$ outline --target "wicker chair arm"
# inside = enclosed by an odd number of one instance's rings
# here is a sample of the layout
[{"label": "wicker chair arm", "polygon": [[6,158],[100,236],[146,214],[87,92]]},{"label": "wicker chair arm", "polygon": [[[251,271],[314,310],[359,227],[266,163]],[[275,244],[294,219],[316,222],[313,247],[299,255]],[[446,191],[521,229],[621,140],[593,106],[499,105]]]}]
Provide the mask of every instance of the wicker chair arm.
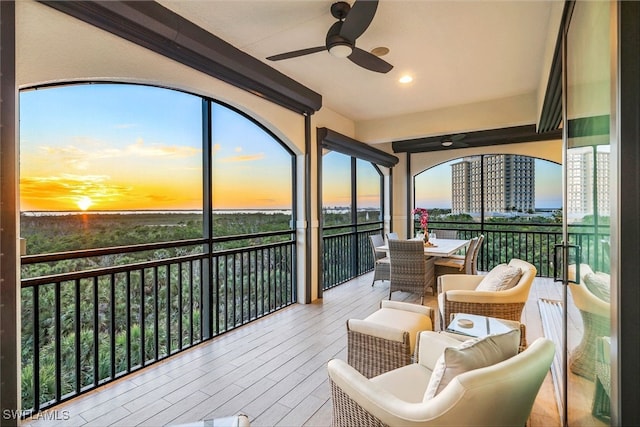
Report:
[{"label": "wicker chair arm", "polygon": [[[485,303],[519,303],[523,302],[523,294],[520,292],[508,292],[512,290],[498,291],[478,291],[453,290],[446,292],[446,299],[450,301],[470,303],[476,303],[480,304]],[[526,301],[526,293],[524,296],[524,301]]]},{"label": "wicker chair arm", "polygon": [[[403,401],[379,385],[369,380],[341,359],[333,359],[328,362],[328,372],[332,387],[336,387],[345,393],[352,400],[385,425],[411,425],[424,419],[436,415],[435,411],[427,409],[429,407],[421,403],[410,403]],[[353,408],[348,405],[340,404],[339,411],[348,411]],[[358,418],[342,414],[343,418],[354,420]]]}]

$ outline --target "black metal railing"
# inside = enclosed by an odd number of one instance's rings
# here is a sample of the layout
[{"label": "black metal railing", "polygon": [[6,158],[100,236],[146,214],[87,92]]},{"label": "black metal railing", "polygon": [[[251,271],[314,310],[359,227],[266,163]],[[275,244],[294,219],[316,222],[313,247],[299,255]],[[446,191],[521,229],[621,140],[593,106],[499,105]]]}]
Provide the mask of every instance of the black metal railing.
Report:
[{"label": "black metal railing", "polygon": [[[457,238],[470,239],[483,233],[485,238],[478,257],[478,270],[489,271],[498,264],[507,263],[513,258],[519,258],[536,265],[538,277],[553,277],[554,254],[554,246],[562,242],[562,225],[554,223],[534,224],[488,222],[484,224],[437,221],[430,221],[429,231],[448,230],[457,231]],[[322,262],[323,260],[323,289],[331,288],[354,278],[373,269],[374,258],[369,245],[368,235],[382,233],[382,223],[375,223],[375,228],[360,231],[353,225],[324,227]],[[571,226],[569,230],[569,243],[582,246],[582,262],[589,264],[598,271],[609,272],[609,254],[606,246],[598,243],[609,238],[609,225],[596,226],[585,224]]]},{"label": "black metal railing", "polygon": [[323,251],[322,255],[323,271],[322,288],[326,290],[352,279],[373,269],[374,257],[369,241],[369,236],[382,233],[382,222],[369,222],[364,224],[352,225],[342,225],[323,228]]},{"label": "black metal railing", "polygon": [[[433,221],[428,224],[431,231],[446,230],[456,230],[458,238],[467,239],[483,234],[485,238],[478,257],[478,269],[482,271],[488,271],[500,263],[507,263],[513,258],[519,258],[527,261],[536,266],[538,276],[547,277],[553,277],[554,251],[554,245],[562,243],[562,224],[539,224],[499,223],[495,222],[482,224],[474,223],[462,223],[440,222]],[[569,243],[582,246],[582,262],[589,264],[598,271],[609,271],[609,255],[605,247],[598,242],[602,240],[609,240],[609,225],[595,227],[587,224],[571,225],[569,232]]]},{"label": "black metal railing", "polygon": [[[146,254],[162,258],[95,268],[81,271],[68,271],[22,279],[22,405],[25,413],[34,413],[90,390],[199,343],[296,302],[295,235],[289,231],[260,233],[249,236],[233,236],[209,241],[202,239],[22,257],[23,266],[35,267],[42,263],[57,263],[63,265],[71,260],[92,259],[129,253]],[[206,250],[227,243],[267,237],[277,241],[232,249]]]}]

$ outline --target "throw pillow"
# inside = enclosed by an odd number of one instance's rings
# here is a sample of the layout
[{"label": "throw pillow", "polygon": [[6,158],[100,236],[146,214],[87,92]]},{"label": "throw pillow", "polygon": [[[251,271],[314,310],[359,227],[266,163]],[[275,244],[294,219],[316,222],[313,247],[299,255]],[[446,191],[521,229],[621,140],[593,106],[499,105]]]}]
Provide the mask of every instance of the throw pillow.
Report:
[{"label": "throw pillow", "polygon": [[521,269],[516,267],[510,266],[506,264],[500,264],[493,268],[481,281],[475,289],[479,291],[500,291],[512,288],[518,283],[523,273]]},{"label": "throw pillow", "polygon": [[597,272],[596,273],[590,272],[585,275],[583,279],[585,285],[590,292],[598,298],[606,302],[610,302],[610,277],[607,273]]},{"label": "throw pillow", "polygon": [[424,396],[423,401],[433,398],[455,377],[465,372],[496,364],[517,354],[520,341],[520,329],[515,329],[503,334],[491,335],[466,341],[457,347],[447,347],[436,363]]}]

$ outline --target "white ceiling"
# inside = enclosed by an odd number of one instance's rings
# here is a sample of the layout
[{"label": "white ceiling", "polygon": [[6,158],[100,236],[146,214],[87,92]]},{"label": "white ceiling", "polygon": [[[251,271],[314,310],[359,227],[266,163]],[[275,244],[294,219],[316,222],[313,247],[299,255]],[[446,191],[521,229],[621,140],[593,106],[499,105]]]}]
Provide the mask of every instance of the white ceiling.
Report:
[{"label": "white ceiling", "polygon": [[[382,58],[395,66],[388,74],[375,73],[359,67],[347,59],[335,58],[325,51],[301,57],[275,62],[265,60],[267,56],[299,49],[324,45],[327,30],[335,20],[330,13],[331,0],[159,0],[161,4],[322,95],[324,105],[354,121],[376,119],[467,104],[535,92],[540,85],[545,48],[550,31],[551,1],[484,1],[380,0],[377,12],[370,26],[357,41],[357,46],[365,50],[385,45],[391,52]],[[414,76],[414,82],[403,86],[397,81],[405,72]]]}]

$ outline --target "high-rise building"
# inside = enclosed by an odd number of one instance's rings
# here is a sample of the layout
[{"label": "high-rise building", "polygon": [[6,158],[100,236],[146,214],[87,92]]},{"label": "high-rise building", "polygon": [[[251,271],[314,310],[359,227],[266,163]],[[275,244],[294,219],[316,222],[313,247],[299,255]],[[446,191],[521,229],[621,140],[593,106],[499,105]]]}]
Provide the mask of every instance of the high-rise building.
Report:
[{"label": "high-rise building", "polygon": [[527,212],[535,209],[535,163],[532,157],[516,155],[486,155],[482,156],[465,157],[459,162],[452,165],[452,213],[479,213],[482,209],[482,187],[484,184],[484,209],[486,213],[503,213],[515,211]]},{"label": "high-rise building", "polygon": [[593,215],[596,207],[599,216],[610,216],[609,173],[609,151],[594,150],[591,146],[581,148],[568,150],[566,159],[567,163],[567,214],[570,220],[579,220],[588,215]]}]

